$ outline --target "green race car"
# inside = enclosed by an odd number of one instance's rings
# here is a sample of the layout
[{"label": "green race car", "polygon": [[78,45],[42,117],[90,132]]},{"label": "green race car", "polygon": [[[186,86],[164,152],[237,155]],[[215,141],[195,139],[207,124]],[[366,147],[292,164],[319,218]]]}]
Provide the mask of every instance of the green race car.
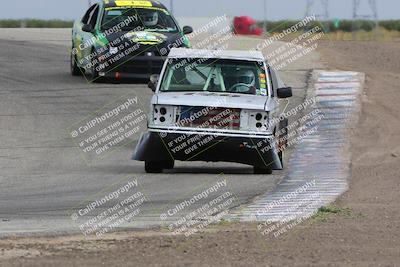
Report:
[{"label": "green race car", "polygon": [[104,0],[91,6],[81,20],[77,20],[74,24],[72,31],[71,70],[72,75],[76,76],[85,74],[89,81],[96,81],[101,77],[122,78],[148,78],[152,74],[159,74],[165,59],[171,48],[182,47],[190,47],[189,39],[184,35],[194,32],[191,27],[186,26],[181,29],[174,18],[165,7],[159,1],[134,1]]}]

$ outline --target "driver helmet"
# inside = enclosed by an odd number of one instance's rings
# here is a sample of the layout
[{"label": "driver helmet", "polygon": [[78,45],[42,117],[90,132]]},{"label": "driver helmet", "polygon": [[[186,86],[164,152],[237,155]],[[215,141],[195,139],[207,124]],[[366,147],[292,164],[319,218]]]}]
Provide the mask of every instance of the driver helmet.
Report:
[{"label": "driver helmet", "polygon": [[239,70],[237,76],[237,81],[238,83],[242,83],[246,84],[250,86],[254,86],[255,84],[255,76],[253,72],[254,71],[243,69],[241,70]]},{"label": "driver helmet", "polygon": [[143,22],[146,27],[149,27],[156,26],[158,22],[158,12],[156,11],[152,11],[143,15],[142,18]]}]

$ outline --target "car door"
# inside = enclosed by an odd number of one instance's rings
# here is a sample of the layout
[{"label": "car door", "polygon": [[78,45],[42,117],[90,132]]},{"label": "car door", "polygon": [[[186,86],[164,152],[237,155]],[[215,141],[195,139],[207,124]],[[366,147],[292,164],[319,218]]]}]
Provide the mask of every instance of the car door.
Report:
[{"label": "car door", "polygon": [[273,119],[277,120],[285,110],[287,106],[287,100],[284,100],[278,99],[277,94],[277,90],[279,87],[283,87],[282,85],[283,83],[277,74],[275,70],[269,67],[268,68],[268,74],[270,78],[270,82],[272,87],[271,96],[271,98],[274,103],[275,108],[274,108],[272,112],[270,112],[271,119]]}]

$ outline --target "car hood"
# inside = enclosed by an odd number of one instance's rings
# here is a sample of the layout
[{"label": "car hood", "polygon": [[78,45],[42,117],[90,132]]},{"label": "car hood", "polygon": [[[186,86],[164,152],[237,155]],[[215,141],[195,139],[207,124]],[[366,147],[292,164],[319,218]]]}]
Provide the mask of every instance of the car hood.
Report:
[{"label": "car hood", "polygon": [[119,38],[124,41],[130,40],[133,44],[139,44],[140,46],[139,50],[146,50],[151,48],[151,51],[165,51],[169,52],[169,49],[173,47],[183,47],[185,46],[183,41],[184,39],[180,33],[160,32],[138,31],[119,31],[121,32],[116,32],[107,36],[106,37],[109,43],[111,43],[115,40]]},{"label": "car hood", "polygon": [[257,110],[265,110],[268,97],[266,97],[251,95],[227,93],[201,92],[189,92],[183,93],[179,92],[165,92],[163,93],[159,93],[153,97],[152,103],[155,104],[167,105],[188,106],[210,106],[232,108],[248,109]]}]

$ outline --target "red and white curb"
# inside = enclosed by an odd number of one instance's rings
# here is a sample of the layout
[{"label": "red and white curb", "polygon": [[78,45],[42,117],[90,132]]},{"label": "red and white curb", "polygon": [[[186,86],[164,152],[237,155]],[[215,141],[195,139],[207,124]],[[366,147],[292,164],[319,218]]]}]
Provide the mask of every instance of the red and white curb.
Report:
[{"label": "red and white curb", "polygon": [[[297,143],[293,153],[288,163],[288,173],[273,191],[259,197],[251,204],[233,211],[226,219],[230,220],[251,221],[267,221],[274,222],[289,221],[311,216],[322,206],[328,205],[348,189],[348,183],[350,176],[350,165],[351,161],[349,135],[349,129],[353,128],[358,118],[361,104],[361,96],[365,78],[363,73],[344,71],[314,71],[313,75],[314,89],[309,92],[308,98],[315,97],[316,101],[307,113],[317,109],[323,116],[315,130],[303,138],[301,142]],[[310,127],[306,122],[304,132]]]}]

